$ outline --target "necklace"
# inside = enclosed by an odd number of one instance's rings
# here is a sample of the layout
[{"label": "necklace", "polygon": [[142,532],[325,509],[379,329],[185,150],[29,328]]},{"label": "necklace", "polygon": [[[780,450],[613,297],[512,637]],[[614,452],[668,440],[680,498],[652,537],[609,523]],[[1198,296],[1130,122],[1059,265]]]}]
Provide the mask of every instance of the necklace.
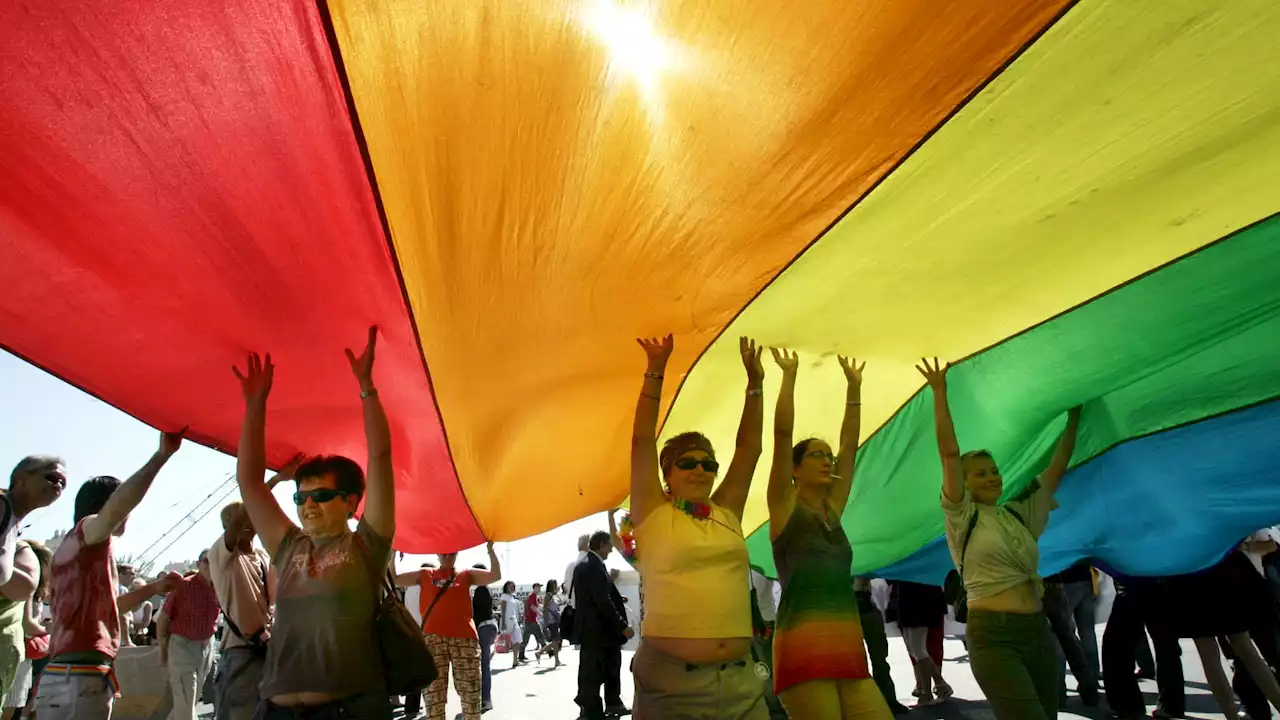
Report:
[{"label": "necklace", "polygon": [[673,497],[672,502],[673,506],[692,517],[696,519],[707,519],[711,517],[712,509],[709,504],[697,503],[680,498]]}]

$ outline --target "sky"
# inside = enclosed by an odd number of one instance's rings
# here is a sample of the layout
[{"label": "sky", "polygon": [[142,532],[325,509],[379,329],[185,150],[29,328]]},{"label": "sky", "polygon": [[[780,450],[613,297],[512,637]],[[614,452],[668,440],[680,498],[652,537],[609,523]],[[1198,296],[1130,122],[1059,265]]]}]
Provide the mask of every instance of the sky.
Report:
[{"label": "sky", "polygon": [[[84,479],[103,474],[126,479],[157,450],[160,432],[10,354],[0,350],[0,468],[7,474],[25,455],[54,454],[66,460],[69,483],[61,498],[51,506],[34,512],[24,520],[22,536],[42,541],[71,528],[74,497]],[[186,442],[157,477],[145,499],[131,516],[124,535],[116,540],[116,560],[152,561],[158,570],[170,562],[192,561],[221,534],[218,509],[239,497],[234,482],[235,458],[192,442]],[[517,542],[496,544],[504,578],[525,584],[563,578],[567,564],[575,558],[578,535],[608,528],[605,513],[599,513]],[[292,520],[297,518],[291,498],[295,485],[289,482],[276,487],[275,496]],[[488,560],[484,545],[461,552],[458,564],[463,567]],[[408,555],[396,562],[400,570],[413,568],[435,557]],[[608,560],[609,567],[628,568],[615,552]]]}]

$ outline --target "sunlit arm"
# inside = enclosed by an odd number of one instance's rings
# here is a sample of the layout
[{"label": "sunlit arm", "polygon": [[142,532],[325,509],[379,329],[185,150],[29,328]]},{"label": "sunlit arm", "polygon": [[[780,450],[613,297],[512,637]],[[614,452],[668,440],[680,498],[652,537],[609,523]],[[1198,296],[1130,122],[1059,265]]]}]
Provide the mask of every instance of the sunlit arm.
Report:
[{"label": "sunlit arm", "polygon": [[791,454],[793,442],[794,414],[794,398],[797,370],[785,369],[775,411],[774,420],[772,460],[767,490],[767,501],[769,510],[771,539],[776,539],[788,523],[795,507],[796,495],[793,479],[793,464]]},{"label": "sunlit arm", "polygon": [[265,438],[266,397],[259,400],[247,399],[237,460],[237,481],[244,504],[252,523],[270,556],[274,558],[277,550],[287,531],[293,526],[262,479],[266,471]]},{"label": "sunlit arm", "polygon": [[757,464],[762,451],[763,411],[762,382],[751,378],[748,382],[743,411],[738,430],[733,457],[722,481],[712,497],[714,503],[728,509],[741,521]]},{"label": "sunlit arm", "polygon": [[832,511],[838,515],[844,512],[850,495],[856,468],[856,456],[860,441],[861,407],[860,380],[849,379],[847,385],[844,415],[842,421],[838,453],[835,470],[837,477],[833,480],[830,501]]},{"label": "sunlit arm", "polygon": [[1068,412],[1067,424],[1048,466],[1038,479],[1042,488],[1051,495],[1055,494],[1070,463],[1074,450],[1077,438],[1082,407],[1076,406]]},{"label": "sunlit arm", "polygon": [[964,486],[959,447],[949,406],[945,385],[933,388],[936,435],[943,473],[943,493],[947,500],[953,502],[960,502],[964,496]]}]

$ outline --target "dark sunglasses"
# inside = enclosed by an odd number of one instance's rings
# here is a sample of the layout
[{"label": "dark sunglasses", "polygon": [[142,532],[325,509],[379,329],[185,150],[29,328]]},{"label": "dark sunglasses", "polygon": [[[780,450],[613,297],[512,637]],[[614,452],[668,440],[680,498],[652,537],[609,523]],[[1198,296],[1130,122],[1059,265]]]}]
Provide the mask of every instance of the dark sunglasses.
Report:
[{"label": "dark sunglasses", "polygon": [[309,497],[318,504],[323,504],[331,501],[337,498],[345,498],[348,494],[347,492],[333,489],[323,488],[307,491],[298,491],[294,493],[293,498],[296,505],[300,506],[304,505]]},{"label": "dark sunglasses", "polygon": [[675,462],[675,468],[687,471],[695,469],[700,465],[707,473],[717,473],[719,468],[719,464],[716,460],[709,458],[703,459],[683,458]]},{"label": "dark sunglasses", "polygon": [[818,459],[826,459],[833,463],[837,462],[837,457],[832,453],[824,451],[815,451],[806,452],[804,457]]}]

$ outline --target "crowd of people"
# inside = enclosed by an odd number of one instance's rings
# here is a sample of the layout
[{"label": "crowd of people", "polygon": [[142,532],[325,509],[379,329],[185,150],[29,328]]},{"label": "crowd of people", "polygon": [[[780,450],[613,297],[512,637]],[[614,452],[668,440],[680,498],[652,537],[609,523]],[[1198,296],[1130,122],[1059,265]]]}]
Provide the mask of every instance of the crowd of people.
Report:
[{"label": "crowd of people", "polygon": [[[389,678],[398,659],[384,652],[387,604],[406,603],[435,668],[435,679],[405,697],[406,716],[445,717],[450,674],[466,720],[491,710],[494,654],[511,653],[513,667],[546,657],[559,667],[565,642],[578,646],[578,704],[582,720],[633,715],[645,719],[885,718],[904,712],[889,674],[886,621],[898,623],[913,665],[918,705],[945,703],[954,692],[942,673],[942,637],[949,604],[962,621],[973,675],[1000,720],[1054,718],[1066,694],[1065,668],[1069,663],[1083,704],[1098,706],[1100,679],[1115,718],[1145,716],[1136,676],[1153,675],[1162,689],[1157,718],[1182,715],[1179,638],[1193,638],[1220,709],[1234,719],[1237,696],[1255,718],[1280,707],[1277,606],[1280,562],[1275,536],[1254,536],[1208,571],[1170,578],[1115,578],[1119,593],[1099,651],[1093,624],[1097,574],[1087,560],[1046,579],[1038,575],[1038,545],[1074,449],[1083,408],[1066,408],[1067,427],[1038,479],[1006,503],[1000,469],[990,452],[959,447],[947,397],[947,365],[925,359],[918,368],[931,390],[942,475],[939,501],[955,573],[944,586],[893,581],[886,614],[872,599],[871,578],[851,576],[853,550],[841,522],[856,476],[864,363],[840,356],[845,383],[844,412],[836,443],[793,436],[798,355],[782,348],[769,351],[782,377],[774,411],[766,497],[776,582],[750,565],[741,519],[764,446],[764,349],[743,337],[744,403],[733,454],[724,470],[710,441],[699,432],[683,432],[658,445],[657,422],[672,338],[640,340],[647,362],[636,407],[630,461],[630,510],[621,533],[611,512],[608,528],[583,537],[564,577],[520,594],[509,580],[495,599],[490,589],[504,574],[491,542],[487,564],[458,569],[456,551],[411,572],[392,572],[396,504],[390,432],[374,378],[376,329],[371,329],[363,353],[346,352],[361,402],[368,455],[364,466],[342,455],[297,456],[266,483],[267,406],[276,370],[269,355],[252,354],[236,372],[245,408],[236,466],[240,499],[221,510],[222,531],[186,577],[168,572],[147,583],[116,564],[112,544],[182,440],[183,432],[162,433],[158,450],[128,480],[93,476],[76,492],[72,528],[53,553],[18,535],[21,518],[56,501],[66,486],[67,468],[56,456],[31,456],[16,466],[0,502],[0,683],[7,717],[30,710],[43,719],[110,717],[118,692],[114,664],[121,645],[154,642],[167,673],[174,719],[192,718],[206,678],[216,664],[212,701],[217,720],[291,718],[391,718],[394,700]],[[639,572],[641,596],[634,610],[605,562],[615,549]],[[633,709],[622,701],[622,648],[635,636]],[[297,524],[280,508],[271,489],[291,479]],[[1222,667],[1223,654],[1235,664],[1231,683]]]}]

